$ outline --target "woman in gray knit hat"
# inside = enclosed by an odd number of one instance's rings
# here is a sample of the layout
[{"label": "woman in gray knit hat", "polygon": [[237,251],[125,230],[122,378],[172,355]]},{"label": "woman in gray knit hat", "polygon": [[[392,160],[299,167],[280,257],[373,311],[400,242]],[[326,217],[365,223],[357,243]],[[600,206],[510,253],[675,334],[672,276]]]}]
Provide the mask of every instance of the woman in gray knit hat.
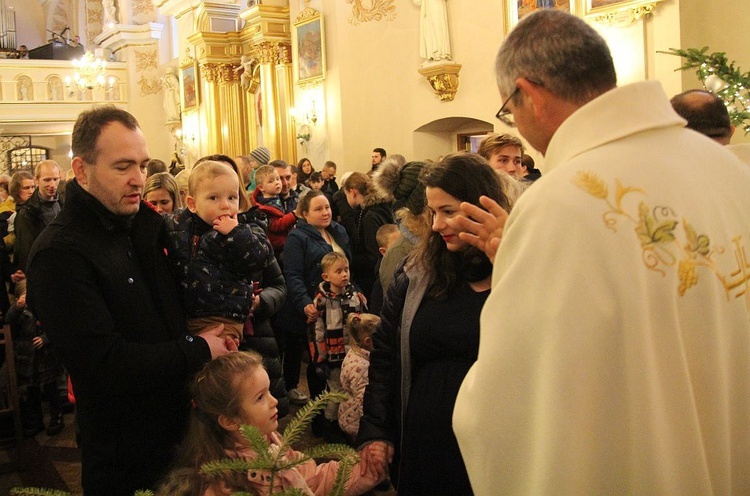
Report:
[{"label": "woman in gray knit hat", "polygon": [[385,293],[400,262],[411,252],[419,239],[424,233],[424,223],[420,220],[426,204],[424,185],[419,180],[421,172],[429,165],[423,162],[415,161],[404,163],[385,160],[373,177],[374,186],[379,192],[381,196],[393,202],[394,220],[398,223],[401,234],[400,238],[395,241],[384,255],[379,270],[379,278]]}]

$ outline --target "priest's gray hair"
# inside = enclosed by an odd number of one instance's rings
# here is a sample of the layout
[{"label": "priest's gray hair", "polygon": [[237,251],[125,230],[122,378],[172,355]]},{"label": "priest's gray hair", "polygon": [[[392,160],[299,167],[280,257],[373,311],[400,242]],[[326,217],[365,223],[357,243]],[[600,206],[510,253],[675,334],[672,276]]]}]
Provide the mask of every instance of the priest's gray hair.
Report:
[{"label": "priest's gray hair", "polygon": [[508,97],[515,91],[517,78],[524,78],[542,86],[556,96],[567,101],[583,104],[616,86],[616,75],[610,51],[604,39],[591,27],[579,18],[556,9],[541,9],[523,19],[509,34],[501,46],[496,57],[495,67],[498,86],[503,96]]}]

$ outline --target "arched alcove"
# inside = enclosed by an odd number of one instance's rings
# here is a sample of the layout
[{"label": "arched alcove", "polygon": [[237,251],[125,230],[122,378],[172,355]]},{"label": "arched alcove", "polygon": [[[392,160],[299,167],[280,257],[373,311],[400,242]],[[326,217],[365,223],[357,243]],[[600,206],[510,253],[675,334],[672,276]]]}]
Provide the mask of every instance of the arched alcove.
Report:
[{"label": "arched alcove", "polygon": [[456,116],[439,119],[426,123],[414,130],[413,135],[414,155],[415,159],[430,159],[435,160],[440,156],[460,150],[466,149],[463,144],[465,137],[473,135],[482,135],[494,130],[493,124],[485,121],[473,118]]}]

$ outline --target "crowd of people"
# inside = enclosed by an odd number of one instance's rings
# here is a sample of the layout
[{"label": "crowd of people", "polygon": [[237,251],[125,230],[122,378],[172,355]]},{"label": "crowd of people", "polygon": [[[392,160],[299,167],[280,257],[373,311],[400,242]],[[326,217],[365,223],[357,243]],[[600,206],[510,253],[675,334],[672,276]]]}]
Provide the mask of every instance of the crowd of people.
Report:
[{"label": "crowd of people", "polygon": [[[262,469],[218,477],[201,472],[202,464],[224,458],[251,460],[263,458],[241,433],[241,425],[254,425],[274,450],[282,447],[278,419],[326,390],[347,392],[347,401],[331,404],[312,421],[312,433],[326,441],[349,443],[361,456],[346,480],[346,495],[392,486],[400,495],[591,494],[741,494],[750,489],[750,380],[746,365],[750,339],[744,241],[750,225],[750,169],[725,147],[733,130],[707,93],[679,95],[670,103],[656,81],[617,87],[611,55],[601,36],[578,18],[550,8],[526,16],[502,43],[495,64],[502,106],[496,116],[546,157],[544,179],[517,135],[490,133],[475,152],[457,152],[433,160],[411,160],[375,147],[368,172],[349,171],[337,182],[337,164],[327,161],[318,172],[307,157],[292,166],[262,146],[235,158],[219,154],[202,157],[191,169],[168,171],[165,163],[150,158],[143,133],[133,115],[109,105],[82,112],[73,129],[72,178],[60,189],[60,167],[50,160],[0,181],[9,196],[0,205],[3,274],[16,296],[0,300],[4,317],[15,329],[19,382],[24,390],[24,426],[31,436],[42,430],[41,398],[50,400],[48,434],[58,434],[65,423],[58,379],[67,373],[75,398],[85,495],[132,495],[136,489],[156,488],[159,494],[211,495],[296,489],[303,494],[326,494],[336,484],[339,463],[306,460],[270,479]],[[301,454],[289,449],[285,460],[301,460]],[[307,389],[299,385],[303,360]]]}]

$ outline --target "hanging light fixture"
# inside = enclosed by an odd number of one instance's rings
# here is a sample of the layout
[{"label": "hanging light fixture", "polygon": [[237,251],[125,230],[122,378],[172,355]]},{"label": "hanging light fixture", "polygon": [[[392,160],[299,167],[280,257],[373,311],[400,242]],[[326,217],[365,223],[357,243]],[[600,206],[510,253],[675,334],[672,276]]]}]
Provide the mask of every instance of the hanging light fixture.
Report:
[{"label": "hanging light fixture", "polygon": [[108,79],[105,77],[106,61],[96,57],[91,51],[87,51],[81,59],[74,59],[72,63],[75,70],[73,80],[69,77],[64,78],[66,86],[71,92],[76,89],[80,91],[89,90],[98,90],[111,91],[115,83],[115,78],[110,76]]}]

